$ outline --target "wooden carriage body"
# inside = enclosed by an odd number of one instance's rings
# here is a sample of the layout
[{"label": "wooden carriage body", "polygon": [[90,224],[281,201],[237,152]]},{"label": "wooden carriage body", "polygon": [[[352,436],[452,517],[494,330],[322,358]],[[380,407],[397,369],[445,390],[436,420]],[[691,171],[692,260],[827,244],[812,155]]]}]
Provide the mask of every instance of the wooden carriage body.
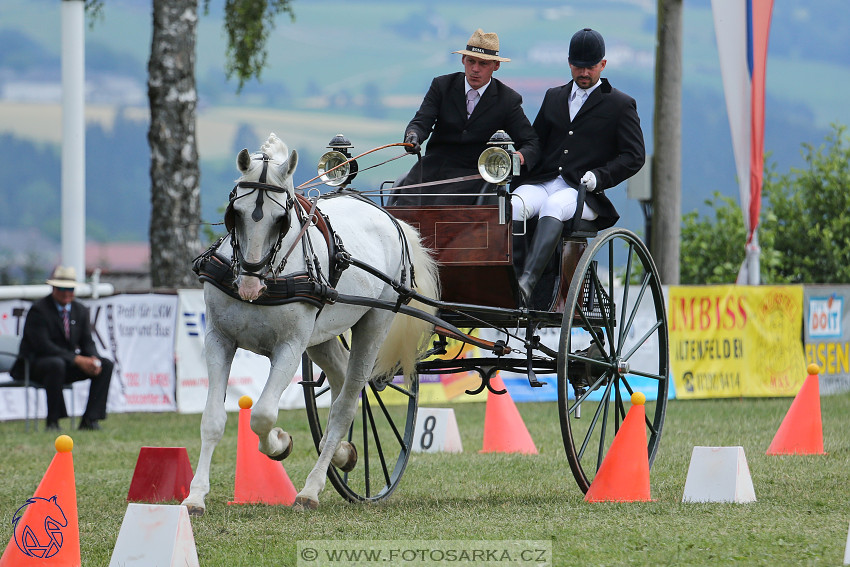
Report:
[{"label": "wooden carriage body", "polygon": [[[385,207],[393,216],[413,226],[419,231],[425,246],[435,252],[440,267],[441,287],[441,301],[513,309],[519,307],[519,294],[515,269],[513,263],[513,224],[507,211],[502,215],[498,204],[459,207],[452,205]],[[563,313],[571,279],[580,258],[587,246],[587,239],[597,233],[585,231],[564,235],[561,248],[560,269],[554,280],[553,289],[545,291],[551,299],[547,312]],[[517,227],[521,233],[524,227]]]}]

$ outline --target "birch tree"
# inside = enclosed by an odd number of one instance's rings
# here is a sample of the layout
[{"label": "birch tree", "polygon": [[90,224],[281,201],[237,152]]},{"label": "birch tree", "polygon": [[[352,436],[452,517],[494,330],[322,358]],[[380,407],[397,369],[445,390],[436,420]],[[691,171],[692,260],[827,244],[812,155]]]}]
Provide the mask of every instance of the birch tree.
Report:
[{"label": "birch tree", "polygon": [[[151,211],[149,232],[151,249],[151,286],[172,288],[197,286],[197,280],[191,269],[191,261],[200,251],[200,174],[195,125],[198,96],[195,78],[195,59],[198,0],[153,0],[153,28],[148,85],[151,122],[148,137],[151,153]],[[228,78],[236,78],[238,92],[250,78],[259,78],[266,61],[266,42],[274,27],[275,17],[283,12],[293,16],[289,0],[226,0],[224,29],[228,38],[225,67]],[[203,11],[208,12],[210,0],[204,0]]]}]

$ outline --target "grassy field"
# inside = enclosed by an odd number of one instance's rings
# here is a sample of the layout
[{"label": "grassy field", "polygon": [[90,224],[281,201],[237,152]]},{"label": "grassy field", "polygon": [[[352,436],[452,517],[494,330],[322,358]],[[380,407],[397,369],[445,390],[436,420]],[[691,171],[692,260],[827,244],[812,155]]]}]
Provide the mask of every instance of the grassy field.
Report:
[{"label": "grassy field", "polygon": [[[821,398],[826,456],[765,456],[765,451],[792,401],[788,399],[670,401],[660,452],[651,473],[652,502],[588,504],[577,489],[564,455],[555,404],[518,404],[540,455],[481,454],[485,404],[469,403],[454,405],[465,451],[461,454],[415,454],[394,496],[378,505],[354,505],[344,502],[328,483],[317,512],[298,514],[286,507],[225,505],[234,495],[237,414],[230,414],[227,432],[213,459],[212,487],[206,516],[191,520],[201,566],[295,565],[298,540],[465,540],[476,543],[497,540],[543,540],[551,542],[555,565],[841,565],[850,521],[850,441],[846,433],[850,394]],[[100,432],[74,432],[74,457],[83,565],[108,565],[127,506],[126,497],[141,446],[186,446],[194,468],[199,450],[199,414],[112,414]],[[34,492],[54,454],[53,433],[24,433],[22,422],[1,422],[0,478],[3,542],[12,536],[11,516]],[[693,446],[744,446],[758,501],[750,504],[698,504],[681,502]],[[295,451],[284,464],[297,489],[301,487],[315,457],[303,411],[285,411],[278,420],[295,436]]]}]

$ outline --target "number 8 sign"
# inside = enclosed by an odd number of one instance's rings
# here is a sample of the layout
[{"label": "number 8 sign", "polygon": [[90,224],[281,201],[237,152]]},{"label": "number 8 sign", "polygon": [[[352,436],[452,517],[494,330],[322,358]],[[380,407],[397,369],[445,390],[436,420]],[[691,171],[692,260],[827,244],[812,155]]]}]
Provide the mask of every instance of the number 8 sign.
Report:
[{"label": "number 8 sign", "polygon": [[413,452],[462,452],[463,450],[455,414],[453,408],[427,408],[419,407],[418,415],[413,438]]}]

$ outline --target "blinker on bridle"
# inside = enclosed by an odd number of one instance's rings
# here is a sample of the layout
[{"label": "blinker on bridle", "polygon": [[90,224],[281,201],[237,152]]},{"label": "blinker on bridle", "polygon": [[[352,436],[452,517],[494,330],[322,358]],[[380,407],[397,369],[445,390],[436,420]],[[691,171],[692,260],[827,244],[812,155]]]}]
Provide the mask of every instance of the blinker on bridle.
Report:
[{"label": "blinker on bridle", "polygon": [[[271,268],[270,264],[278,250],[282,240],[289,228],[288,223],[284,222],[289,218],[290,209],[294,206],[294,199],[285,188],[267,183],[268,164],[272,159],[266,154],[261,152],[261,157],[251,158],[255,160],[262,160],[262,169],[257,182],[245,181],[239,181],[231,192],[228,210],[225,214],[225,225],[231,233],[231,242],[234,254],[234,267],[240,264],[247,274],[262,277],[258,272],[265,265]],[[248,193],[237,197],[236,192],[239,187],[255,190],[257,194],[254,210],[251,217],[254,222],[258,222],[264,218],[263,208],[265,192],[286,193],[286,203],[281,203],[269,195],[269,198],[283,208],[285,213],[280,221],[281,227],[276,242],[264,257],[256,263],[249,262],[242,256],[242,252],[237,240],[235,229],[232,225],[233,204],[235,200],[245,197],[252,193]],[[228,215],[232,216],[230,221]]]}]

